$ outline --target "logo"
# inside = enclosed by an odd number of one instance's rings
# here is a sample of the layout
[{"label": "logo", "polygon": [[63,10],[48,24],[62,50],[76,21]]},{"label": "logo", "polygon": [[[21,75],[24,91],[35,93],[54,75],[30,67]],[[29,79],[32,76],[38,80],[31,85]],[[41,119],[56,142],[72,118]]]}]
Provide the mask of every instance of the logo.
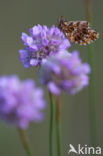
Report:
[{"label": "logo", "polygon": [[79,144],[78,143],[77,147],[75,147],[71,144],[70,143],[69,148],[68,154],[75,153],[76,154],[80,154],[81,155],[82,154],[93,155],[97,154],[95,155],[101,155],[102,153],[102,148],[98,146],[99,147],[89,147],[86,145],[83,146]]}]

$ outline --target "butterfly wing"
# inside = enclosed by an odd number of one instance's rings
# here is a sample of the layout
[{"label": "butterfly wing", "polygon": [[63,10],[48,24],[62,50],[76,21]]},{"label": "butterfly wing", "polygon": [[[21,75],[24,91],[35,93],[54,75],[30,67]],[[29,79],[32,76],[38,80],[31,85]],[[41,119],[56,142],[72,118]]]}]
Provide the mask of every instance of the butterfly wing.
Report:
[{"label": "butterfly wing", "polygon": [[70,41],[70,42],[75,43],[77,43],[81,45],[85,45],[89,44],[94,41],[99,37],[99,35],[96,31],[92,29],[87,21],[68,21],[70,22],[63,21],[63,20],[62,18],[59,24],[60,27],[59,28],[63,31],[65,35]]}]

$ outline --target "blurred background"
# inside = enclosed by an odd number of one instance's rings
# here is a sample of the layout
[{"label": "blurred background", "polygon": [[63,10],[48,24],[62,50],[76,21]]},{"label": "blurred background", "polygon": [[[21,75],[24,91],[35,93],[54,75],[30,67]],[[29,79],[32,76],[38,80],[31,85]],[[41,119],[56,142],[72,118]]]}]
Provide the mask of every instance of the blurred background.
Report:
[{"label": "blurred background", "polygon": [[[46,25],[49,27],[53,24],[56,24],[58,19],[61,15],[67,20],[86,20],[87,16],[86,0],[25,0],[0,0],[0,75],[6,74],[10,75],[13,74],[17,74],[21,79],[32,78],[36,80],[39,86],[38,77],[37,79],[36,69],[32,68],[26,69],[24,67],[21,63],[19,59],[19,54],[18,50],[24,47],[21,41],[20,37],[22,32],[28,33],[29,28],[37,24]],[[78,144],[85,145],[83,144],[91,145],[90,136],[90,124],[88,94],[88,87],[75,96],[69,96],[63,93],[62,96],[62,136],[63,152],[63,156],[67,156],[68,154],[69,144],[73,144],[75,147]],[[92,0],[92,6],[93,28],[95,29],[100,33],[100,37],[97,41],[93,43],[95,48],[94,54],[95,58],[95,71],[96,101],[96,109],[98,133],[98,146],[103,146],[103,94],[103,57],[103,36],[102,38],[103,30],[103,23],[102,19],[103,11],[103,0]],[[34,156],[49,156],[49,142],[48,138],[49,134],[49,117],[50,111],[48,95],[46,88],[45,88],[45,97],[47,100],[47,107],[45,111],[46,116],[45,120],[41,123],[34,123],[26,132],[28,136],[32,146],[34,152]],[[26,154],[20,141],[17,129],[13,127],[10,127],[1,122],[0,123],[0,156],[25,156]],[[69,51],[77,49],[79,51],[83,61],[88,61],[88,46],[81,46],[73,44]],[[55,145],[55,155],[57,155],[56,152],[56,142]],[[55,143],[56,141],[56,135],[55,137]]]}]

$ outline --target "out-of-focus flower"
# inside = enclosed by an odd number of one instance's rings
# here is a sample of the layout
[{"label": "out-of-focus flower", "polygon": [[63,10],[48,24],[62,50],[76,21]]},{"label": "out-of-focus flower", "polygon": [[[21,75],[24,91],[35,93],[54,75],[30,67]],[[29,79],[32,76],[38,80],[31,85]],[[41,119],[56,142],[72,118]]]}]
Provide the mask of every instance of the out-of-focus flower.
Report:
[{"label": "out-of-focus flower", "polygon": [[45,102],[43,98],[43,93],[42,89],[36,87],[34,81],[30,79],[28,80],[22,81],[21,82],[17,76],[13,76],[7,77],[9,76],[4,76],[0,78],[0,119],[6,121],[6,122],[17,126],[21,128],[26,128],[28,127],[30,122],[37,121],[41,121],[39,120],[43,119],[43,113],[41,112],[45,107]]},{"label": "out-of-focus flower", "polygon": [[79,55],[77,51],[75,51],[72,53],[71,54],[66,51],[63,51],[54,56],[52,56],[44,63],[42,65],[39,72],[40,81],[42,85],[47,85],[49,90],[53,93],[57,95],[59,95],[62,89],[72,95],[76,93],[82,89],[83,88],[87,86],[89,82],[89,78],[88,74],[90,73],[90,66],[86,63],[82,63],[81,58],[80,60]]},{"label": "out-of-focus flower", "polygon": [[37,66],[37,65],[42,63],[47,57],[55,54],[59,52],[58,51],[62,50],[67,49],[70,47],[70,43],[63,33],[58,28],[53,25],[50,29],[45,26],[37,25],[30,29],[30,35],[25,34],[27,33],[22,33],[22,34],[21,38],[26,48],[19,51],[20,55],[20,59],[25,68],[27,68],[31,66]]}]

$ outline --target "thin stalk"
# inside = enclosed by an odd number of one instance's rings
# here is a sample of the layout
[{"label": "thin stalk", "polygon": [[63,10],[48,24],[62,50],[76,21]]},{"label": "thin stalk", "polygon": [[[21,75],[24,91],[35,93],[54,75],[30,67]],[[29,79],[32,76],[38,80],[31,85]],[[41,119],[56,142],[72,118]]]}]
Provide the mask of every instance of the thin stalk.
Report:
[{"label": "thin stalk", "polygon": [[27,152],[27,156],[33,156],[30,145],[29,144],[27,138],[23,129],[19,128],[18,129],[18,130],[21,140],[22,143],[26,152]]},{"label": "thin stalk", "polygon": [[53,148],[54,140],[54,108],[53,95],[50,91],[49,93],[50,103],[50,123],[49,136],[49,150],[50,154],[48,155],[53,156],[54,154]]},{"label": "thin stalk", "polygon": [[[89,48],[88,57],[89,63],[91,67],[90,81],[89,90],[89,101],[90,113],[90,117],[91,133],[91,141],[93,146],[96,147],[97,145],[97,133],[96,118],[96,108],[95,103],[96,105],[95,100],[95,79],[94,64],[94,48],[92,43],[90,46],[89,44]],[[90,25],[92,25],[92,21],[91,6],[91,0],[86,0],[87,10],[87,18],[90,23]]]},{"label": "thin stalk", "polygon": [[61,137],[61,109],[60,96],[57,96],[56,107],[56,124],[57,128],[56,126],[57,132],[57,148],[58,156],[62,156],[62,150]]}]

